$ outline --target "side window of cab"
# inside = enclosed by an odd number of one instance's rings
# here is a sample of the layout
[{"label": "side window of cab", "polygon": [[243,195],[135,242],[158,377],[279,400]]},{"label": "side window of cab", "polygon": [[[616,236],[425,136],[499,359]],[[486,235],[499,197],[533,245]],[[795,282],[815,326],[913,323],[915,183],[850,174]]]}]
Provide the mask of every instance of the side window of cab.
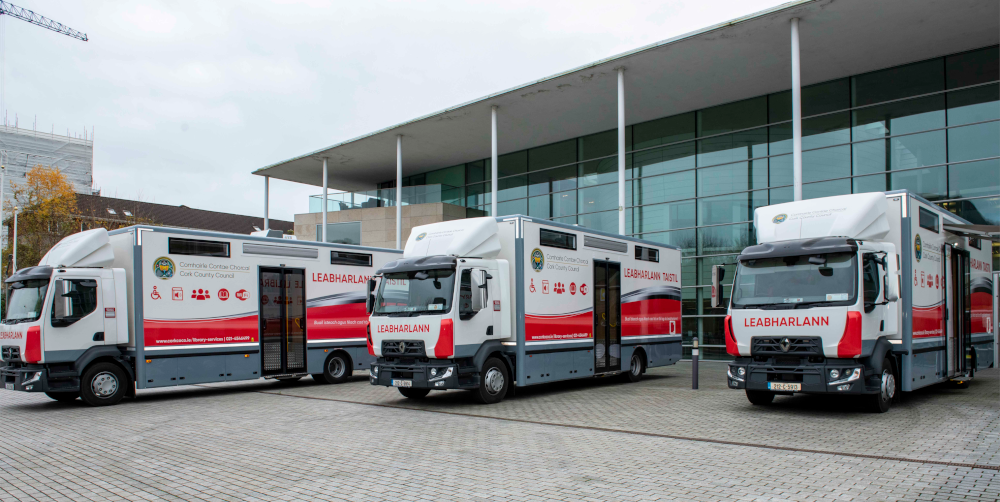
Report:
[{"label": "side window of cab", "polygon": [[52,327],[65,327],[71,325],[95,311],[97,307],[98,282],[93,279],[58,279],[54,285],[51,323]]},{"label": "side window of cab", "polygon": [[874,309],[874,305],[878,299],[880,291],[880,285],[878,267],[873,255],[865,253],[863,261],[863,298],[865,305],[865,313],[870,312]]}]

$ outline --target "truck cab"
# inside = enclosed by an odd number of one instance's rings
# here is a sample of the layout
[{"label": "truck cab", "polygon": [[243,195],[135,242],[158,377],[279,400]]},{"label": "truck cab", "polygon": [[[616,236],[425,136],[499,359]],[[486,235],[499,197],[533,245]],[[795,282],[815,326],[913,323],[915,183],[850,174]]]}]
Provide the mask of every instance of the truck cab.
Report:
[{"label": "truck cab", "polygon": [[108,244],[106,231],[99,229],[82,233],[61,242],[44,257],[38,266],[21,269],[5,280],[7,295],[6,315],[0,328],[0,357],[5,365],[0,368],[0,377],[6,390],[42,392],[59,401],[72,401],[78,397],[93,405],[113,404],[126,395],[134,393],[134,374],[132,362],[119,347],[127,344],[129,337],[125,304],[126,292],[126,275],[123,269],[110,268],[113,252]]},{"label": "truck cab", "polygon": [[371,367],[371,384],[397,387],[405,397],[424,398],[431,390],[464,389],[472,390],[479,401],[489,403],[501,401],[513,386],[514,351],[511,327],[510,282],[510,266],[507,260],[495,258],[500,251],[495,219],[483,218],[474,223],[467,221],[438,224],[429,233],[416,228],[408,241],[402,259],[387,263],[370,283],[367,309],[370,313],[369,350],[378,359]]}]

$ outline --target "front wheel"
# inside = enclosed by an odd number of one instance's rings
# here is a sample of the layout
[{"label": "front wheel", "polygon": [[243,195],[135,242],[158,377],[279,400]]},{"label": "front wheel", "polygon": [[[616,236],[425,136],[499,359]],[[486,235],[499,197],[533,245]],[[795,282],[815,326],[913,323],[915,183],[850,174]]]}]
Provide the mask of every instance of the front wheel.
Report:
[{"label": "front wheel", "polygon": [[87,404],[91,406],[107,406],[116,404],[124,397],[126,390],[126,374],[118,365],[107,362],[101,362],[91,366],[85,371],[81,380],[81,388],[80,397]]},{"label": "front wheel", "polygon": [[500,360],[496,358],[490,358],[485,363],[482,369],[479,388],[472,391],[475,399],[482,404],[493,404],[501,401],[506,395],[509,385],[509,375],[505,364]]},{"label": "front wheel", "polygon": [[896,379],[890,360],[887,358],[883,361],[882,368],[882,372],[879,384],[879,393],[869,397],[870,400],[869,405],[871,411],[877,413],[882,413],[886,412],[890,409],[892,400],[895,396],[897,388]]},{"label": "front wheel", "polygon": [[52,399],[64,403],[69,403],[73,402],[80,397],[80,392],[45,392],[46,395]]},{"label": "front wheel", "polygon": [[775,396],[774,392],[764,391],[758,391],[746,390],[746,395],[749,401],[754,405],[766,405],[771,404]]},{"label": "front wheel", "polygon": [[405,397],[411,399],[421,399],[425,397],[430,393],[430,389],[413,388],[407,388],[399,387],[398,389],[400,393]]}]

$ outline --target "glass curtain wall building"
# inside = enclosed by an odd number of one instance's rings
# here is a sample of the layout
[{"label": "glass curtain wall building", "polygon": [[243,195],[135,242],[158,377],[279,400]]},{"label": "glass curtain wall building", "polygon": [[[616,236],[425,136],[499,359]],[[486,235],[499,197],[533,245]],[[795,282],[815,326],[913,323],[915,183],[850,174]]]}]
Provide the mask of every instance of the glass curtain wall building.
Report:
[{"label": "glass curtain wall building", "polygon": [[[803,198],[809,198],[906,188],[977,224],[1000,225],[1000,48],[994,46],[807,86],[802,89]],[[742,248],[755,242],[752,220],[754,208],[792,200],[792,128],[791,91],[784,91],[628,126],[626,133],[627,157],[627,231],[633,236],[678,246],[683,249],[683,328],[688,358],[692,339],[699,338],[704,357],[726,358],[721,320],[725,309],[710,309],[710,266],[732,263]],[[503,155],[498,158],[498,215],[521,214],[617,233],[617,131],[612,130]],[[458,187],[447,202],[490,212],[491,160],[483,159],[403,178],[406,186],[442,184]],[[1000,249],[994,244],[993,269],[1000,269]],[[395,182],[379,184],[380,188],[391,188]]]}]

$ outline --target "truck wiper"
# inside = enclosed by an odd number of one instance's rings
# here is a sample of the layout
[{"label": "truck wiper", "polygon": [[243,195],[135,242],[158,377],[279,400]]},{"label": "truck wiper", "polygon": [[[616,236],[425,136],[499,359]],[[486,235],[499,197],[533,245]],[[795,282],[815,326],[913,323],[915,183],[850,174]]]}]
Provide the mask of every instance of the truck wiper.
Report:
[{"label": "truck wiper", "polygon": [[760,310],[779,310],[794,309],[796,304],[787,304],[783,303],[781,304],[759,305]]},{"label": "truck wiper", "polygon": [[797,309],[801,307],[810,308],[817,305],[820,305],[828,303],[827,301],[813,301],[811,302],[804,302],[796,303],[794,308]]}]

